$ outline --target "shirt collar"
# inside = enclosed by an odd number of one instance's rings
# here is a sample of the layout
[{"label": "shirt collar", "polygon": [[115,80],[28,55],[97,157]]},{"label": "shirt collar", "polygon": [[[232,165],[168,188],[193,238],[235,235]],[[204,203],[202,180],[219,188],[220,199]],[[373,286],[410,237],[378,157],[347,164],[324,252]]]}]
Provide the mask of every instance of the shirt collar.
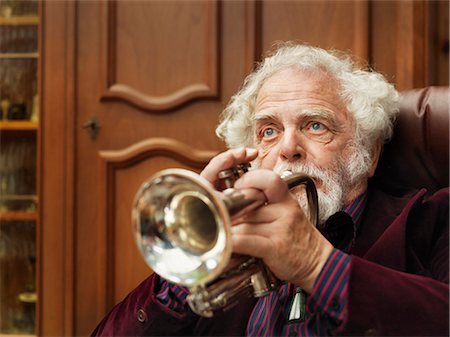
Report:
[{"label": "shirt collar", "polygon": [[358,229],[361,222],[363,212],[365,208],[367,201],[367,189],[365,192],[360,195],[350,203],[343,208],[342,211],[346,213],[351,217],[353,221],[355,226],[355,230]]}]

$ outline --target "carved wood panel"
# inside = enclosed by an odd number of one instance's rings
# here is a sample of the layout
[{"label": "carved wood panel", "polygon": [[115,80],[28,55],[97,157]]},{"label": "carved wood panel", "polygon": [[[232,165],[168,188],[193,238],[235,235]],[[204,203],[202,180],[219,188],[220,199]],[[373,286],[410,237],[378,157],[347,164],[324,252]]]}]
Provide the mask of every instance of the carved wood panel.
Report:
[{"label": "carved wood panel", "polygon": [[[217,98],[219,93],[218,76],[219,65],[218,36],[220,31],[219,2],[211,1],[130,1],[104,1],[100,22],[103,22],[102,41],[103,75],[105,86],[102,98],[121,100],[147,110],[157,110],[171,109],[198,98]],[[173,72],[178,76],[172,77]]]},{"label": "carved wood panel", "polygon": [[310,1],[263,1],[261,13],[262,28],[261,32],[262,50],[269,50],[276,41],[286,41],[290,40],[320,46],[326,48],[334,48],[342,50],[348,50],[365,59],[368,55],[368,47],[369,35],[368,26],[369,8],[367,0],[353,1],[346,0],[342,1],[316,0]]}]

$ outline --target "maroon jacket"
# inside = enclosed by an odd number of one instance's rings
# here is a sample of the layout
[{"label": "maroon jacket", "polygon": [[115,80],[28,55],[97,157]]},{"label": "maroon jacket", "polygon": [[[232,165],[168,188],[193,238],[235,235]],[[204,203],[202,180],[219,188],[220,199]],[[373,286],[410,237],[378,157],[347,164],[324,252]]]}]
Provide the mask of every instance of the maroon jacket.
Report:
[{"label": "maroon jacket", "polygon": [[[399,198],[389,196],[376,189],[371,189],[364,216],[353,248],[348,295],[348,319],[332,333],[338,335],[416,336],[449,335],[449,258],[448,251],[449,231],[449,220],[448,216],[449,196],[448,189],[441,190],[428,197],[424,190]],[[201,318],[192,313],[178,313],[169,311],[154,299],[158,290],[159,277],[153,274],[128,295],[123,301],[115,306],[94,331],[92,335],[103,336],[224,335],[229,336],[245,335],[248,318],[257,300],[250,298],[245,298],[235,307],[212,318]]]}]

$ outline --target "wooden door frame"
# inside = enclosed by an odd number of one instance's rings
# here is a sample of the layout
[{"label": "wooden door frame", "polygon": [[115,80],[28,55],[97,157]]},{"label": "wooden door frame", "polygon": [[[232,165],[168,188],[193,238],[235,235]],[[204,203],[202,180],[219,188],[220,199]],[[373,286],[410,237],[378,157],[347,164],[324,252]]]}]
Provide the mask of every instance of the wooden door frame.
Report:
[{"label": "wooden door frame", "polygon": [[75,271],[74,258],[75,254],[74,229],[74,163],[75,111],[74,100],[75,96],[76,8],[76,1],[43,1],[41,14],[40,59],[41,70],[39,79],[41,99],[40,142],[40,177],[41,187],[39,193],[40,207],[38,237],[39,267],[38,274],[37,335],[72,336],[74,331],[74,275]]}]

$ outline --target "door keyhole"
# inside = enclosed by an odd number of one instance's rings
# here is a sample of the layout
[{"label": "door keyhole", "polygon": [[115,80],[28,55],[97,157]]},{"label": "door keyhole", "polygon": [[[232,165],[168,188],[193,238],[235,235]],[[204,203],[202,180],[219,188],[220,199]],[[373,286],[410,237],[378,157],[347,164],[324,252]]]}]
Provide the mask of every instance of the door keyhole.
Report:
[{"label": "door keyhole", "polygon": [[101,127],[97,118],[95,117],[97,116],[92,116],[87,122],[83,124],[83,128],[87,130],[91,139],[96,139],[97,136]]}]

